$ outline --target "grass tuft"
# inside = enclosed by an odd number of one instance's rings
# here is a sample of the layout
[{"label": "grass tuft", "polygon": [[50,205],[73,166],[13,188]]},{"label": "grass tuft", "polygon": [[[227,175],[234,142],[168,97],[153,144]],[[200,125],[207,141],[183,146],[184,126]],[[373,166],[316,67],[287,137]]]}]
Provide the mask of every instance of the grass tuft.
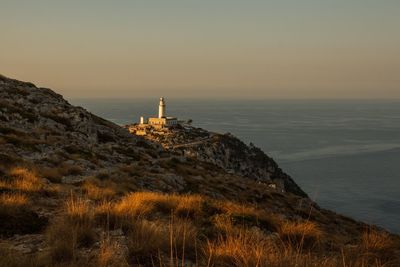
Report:
[{"label": "grass tuft", "polygon": [[316,224],[312,222],[308,221],[302,222],[286,222],[282,224],[279,230],[279,234],[282,240],[287,242],[292,245],[298,248],[303,248],[310,249],[315,247],[320,241],[322,236],[322,232]]}]

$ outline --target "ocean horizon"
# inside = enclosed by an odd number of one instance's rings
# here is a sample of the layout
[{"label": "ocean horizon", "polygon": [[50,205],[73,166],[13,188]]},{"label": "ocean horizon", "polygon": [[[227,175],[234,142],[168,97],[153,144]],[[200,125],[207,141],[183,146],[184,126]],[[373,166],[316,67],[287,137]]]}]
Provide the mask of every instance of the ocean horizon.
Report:
[{"label": "ocean horizon", "polygon": [[[192,119],[195,126],[222,133],[230,132],[247,143],[253,143],[274,159],[285,172],[289,174],[304,191],[323,208],[330,209],[358,220],[378,225],[396,233],[400,233],[400,162],[400,100],[232,100],[182,99],[167,98],[167,115],[175,116],[183,120]],[[70,103],[84,107],[93,113],[120,125],[138,122],[141,116],[149,117],[157,115],[158,99],[85,99],[71,98]]]}]

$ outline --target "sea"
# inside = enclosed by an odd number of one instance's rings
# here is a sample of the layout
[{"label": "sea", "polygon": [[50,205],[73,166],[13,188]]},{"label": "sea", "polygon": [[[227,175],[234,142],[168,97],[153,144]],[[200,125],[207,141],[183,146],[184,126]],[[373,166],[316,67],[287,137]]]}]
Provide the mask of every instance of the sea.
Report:
[{"label": "sea", "polygon": [[[183,120],[193,120],[193,126],[201,127],[211,131],[234,134],[246,143],[252,143],[259,147],[275,160],[285,172],[292,176],[305,192],[322,207],[351,217],[355,219],[380,226],[394,233],[400,233],[400,100],[222,100],[200,99],[167,99],[167,115],[175,116]],[[121,125],[139,121],[140,116],[155,116],[158,111],[158,99],[69,99],[72,104],[81,106],[93,113]]]}]

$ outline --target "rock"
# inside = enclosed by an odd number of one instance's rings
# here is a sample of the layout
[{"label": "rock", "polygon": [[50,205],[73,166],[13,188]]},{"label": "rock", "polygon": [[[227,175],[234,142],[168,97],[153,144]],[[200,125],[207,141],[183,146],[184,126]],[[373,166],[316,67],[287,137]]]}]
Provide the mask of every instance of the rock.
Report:
[{"label": "rock", "polygon": [[62,183],[66,184],[75,185],[77,186],[82,184],[85,181],[86,177],[80,176],[66,176],[62,177]]}]

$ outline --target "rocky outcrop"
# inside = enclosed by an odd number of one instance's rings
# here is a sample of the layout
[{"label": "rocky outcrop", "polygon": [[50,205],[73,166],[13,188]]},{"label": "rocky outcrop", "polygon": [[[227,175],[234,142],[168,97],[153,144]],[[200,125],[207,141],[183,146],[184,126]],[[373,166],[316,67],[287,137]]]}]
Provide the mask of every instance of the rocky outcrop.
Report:
[{"label": "rocky outcrop", "polygon": [[[168,150],[183,156],[214,164],[222,168],[229,173],[239,175],[246,179],[251,179],[261,183],[267,184],[271,187],[283,192],[287,191],[296,194],[300,196],[307,197],[306,193],[294,182],[292,178],[281,170],[276,162],[253,144],[247,145],[231,134],[221,134],[209,132],[203,129],[187,126],[180,126],[172,128],[157,130],[148,128],[144,137],[149,140],[161,144]],[[137,125],[129,125],[125,127],[133,133],[143,126]]]},{"label": "rocky outcrop", "polygon": [[[93,169],[97,166],[111,166],[116,163],[127,163],[137,160],[140,155],[152,157],[146,154],[146,149],[140,146],[138,142],[156,151],[158,148],[141,138],[130,135],[126,130],[110,122],[98,117],[79,107],[72,106],[60,95],[46,88],[38,88],[32,84],[10,79],[0,76],[0,144],[1,148],[0,157],[9,160],[19,159],[26,160],[43,165],[55,162],[68,162],[85,170]],[[79,154],[79,159],[72,157]]]},{"label": "rocky outcrop", "polygon": [[254,146],[253,144],[247,145],[237,138],[230,134],[215,134],[208,141],[202,142],[194,146],[180,146],[175,149],[182,151],[184,155],[195,157],[200,160],[213,163],[225,169],[229,172],[237,174],[247,178],[253,179],[257,181],[270,184],[270,186],[280,188],[285,191],[288,191],[305,197],[307,196],[293,180],[293,179],[282,171],[274,160],[266,155],[262,150]]}]

